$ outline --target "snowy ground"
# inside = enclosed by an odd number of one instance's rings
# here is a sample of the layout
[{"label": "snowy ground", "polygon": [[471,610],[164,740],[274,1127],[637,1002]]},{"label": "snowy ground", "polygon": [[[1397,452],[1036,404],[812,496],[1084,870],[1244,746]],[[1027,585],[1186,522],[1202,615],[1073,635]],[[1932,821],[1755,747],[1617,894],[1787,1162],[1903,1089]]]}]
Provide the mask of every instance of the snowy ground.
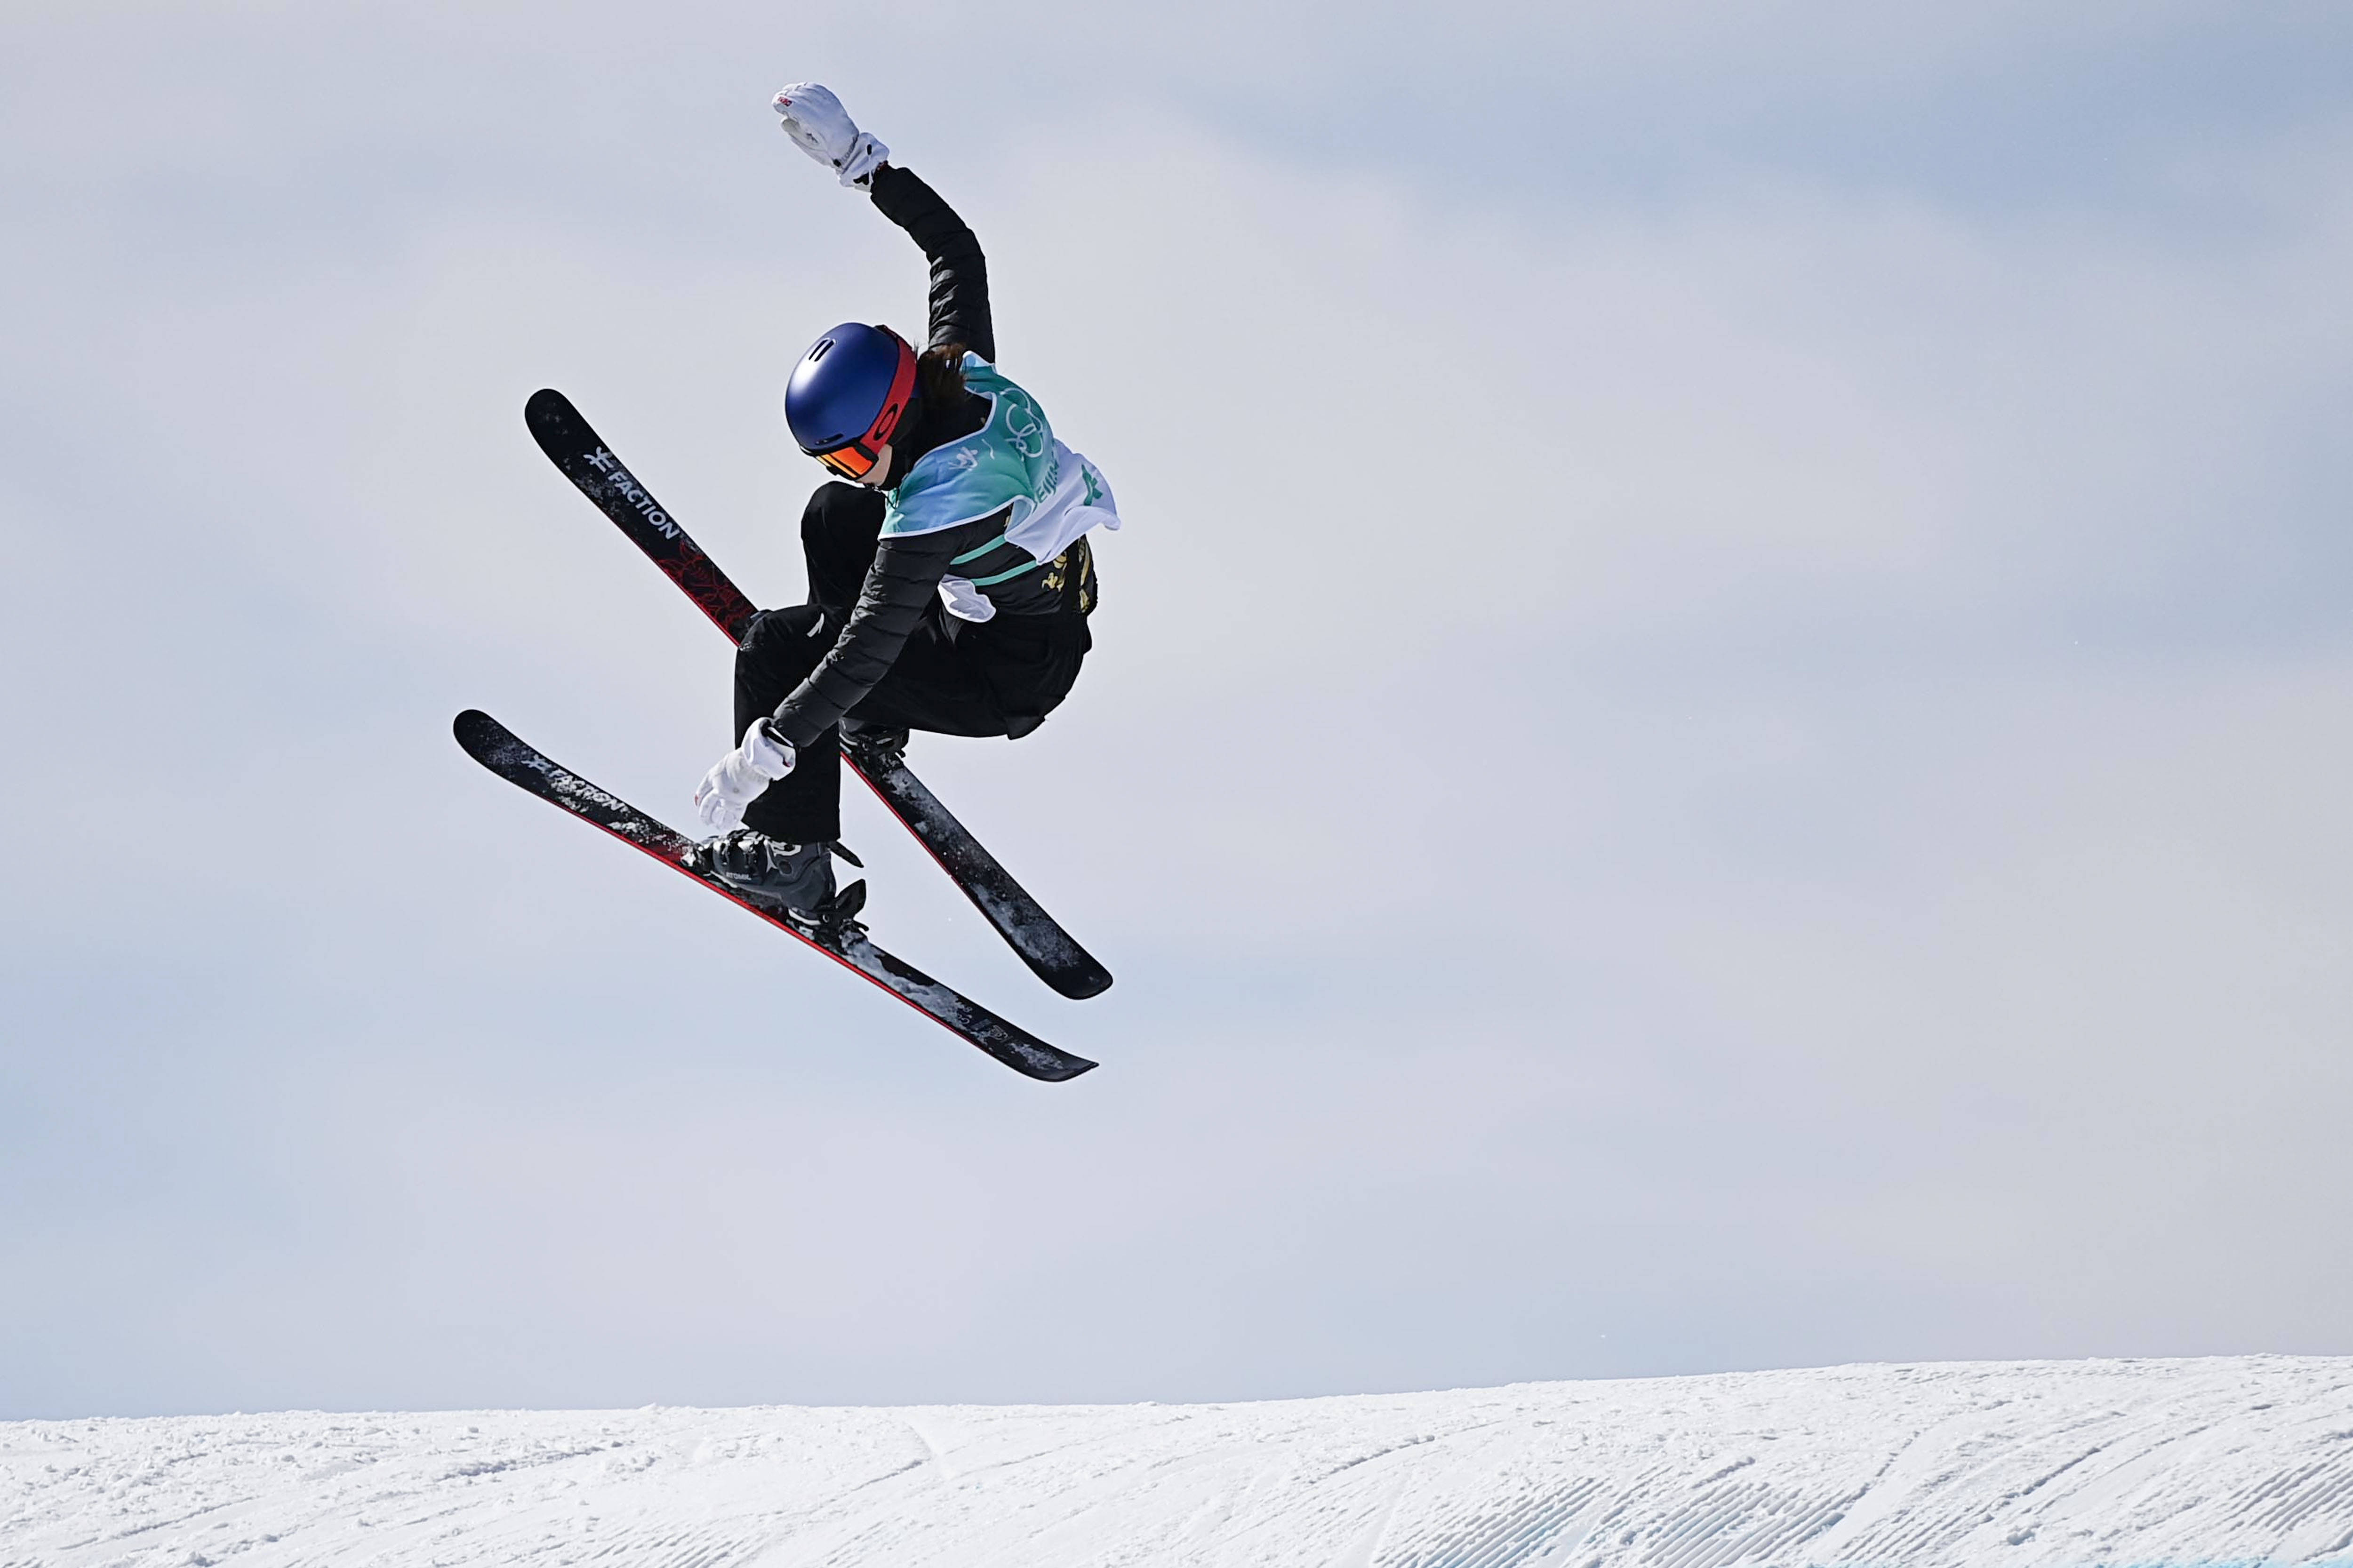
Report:
[{"label": "snowy ground", "polygon": [[2266,1359],[1880,1366],[1242,1405],[260,1415],[0,1424],[0,1565],[304,1564],[922,1565],[1284,1564],[1339,1568],[1581,1568],[1599,1563],[1702,1568],[1736,1563],[2353,1563],[2353,1359]]}]

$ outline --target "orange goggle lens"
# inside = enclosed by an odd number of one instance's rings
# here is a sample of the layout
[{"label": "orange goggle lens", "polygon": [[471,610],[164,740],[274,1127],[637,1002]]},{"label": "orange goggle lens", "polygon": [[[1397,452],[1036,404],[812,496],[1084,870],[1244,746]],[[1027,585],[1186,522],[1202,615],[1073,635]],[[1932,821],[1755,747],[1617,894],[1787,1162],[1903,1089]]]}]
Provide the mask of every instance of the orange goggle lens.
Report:
[{"label": "orange goggle lens", "polygon": [[874,454],[859,445],[853,444],[818,455],[819,462],[837,474],[853,480],[862,478],[871,472],[876,461]]}]

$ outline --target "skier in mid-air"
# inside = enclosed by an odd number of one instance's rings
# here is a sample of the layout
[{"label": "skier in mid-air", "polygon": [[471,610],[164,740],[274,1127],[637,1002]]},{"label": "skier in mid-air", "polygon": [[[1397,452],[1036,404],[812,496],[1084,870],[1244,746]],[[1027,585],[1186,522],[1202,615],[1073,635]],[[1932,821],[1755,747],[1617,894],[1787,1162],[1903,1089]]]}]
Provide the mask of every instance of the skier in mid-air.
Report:
[{"label": "skier in mid-air", "polygon": [[711,769],[694,795],[709,870],[744,896],[812,930],[840,923],[855,912],[855,900],[837,896],[832,859],[839,835],[840,744],[879,762],[902,750],[910,731],[1018,738],[1033,731],[1067,695],[1092,643],[1086,625],[1097,595],[1088,531],[1119,527],[1113,500],[1099,469],[1058,440],[1038,402],[998,371],[983,253],[971,230],[922,179],[888,162],[889,149],[859,128],[824,86],[797,83],[773,100],[788,136],[913,237],[932,266],[927,346],[920,353],[888,327],[845,322],[818,338],[790,374],[785,419],[798,447],[839,477],[812,494],[801,519],[809,603],[758,614],[740,641],[734,677],[733,750]]}]

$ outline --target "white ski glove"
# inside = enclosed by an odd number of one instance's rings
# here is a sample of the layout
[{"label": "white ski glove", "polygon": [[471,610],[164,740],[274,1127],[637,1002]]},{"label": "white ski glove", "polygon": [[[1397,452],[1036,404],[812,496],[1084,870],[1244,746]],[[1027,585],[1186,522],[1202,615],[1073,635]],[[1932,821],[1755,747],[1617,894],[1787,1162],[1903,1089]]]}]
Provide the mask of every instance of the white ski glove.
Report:
[{"label": "white ski glove", "polygon": [[796,83],[776,93],[772,104],[782,118],[782,129],[808,156],[837,170],[843,186],[862,185],[889,157],[889,148],[871,134],[859,130],[832,91],[817,83]]},{"label": "white ski glove", "polygon": [[727,833],[742,824],[744,808],[772,783],[790,773],[797,761],[794,746],[774,733],[765,719],[755,721],[747,730],[741,744],[710,770],[693,795],[697,816],[706,829],[714,834]]}]

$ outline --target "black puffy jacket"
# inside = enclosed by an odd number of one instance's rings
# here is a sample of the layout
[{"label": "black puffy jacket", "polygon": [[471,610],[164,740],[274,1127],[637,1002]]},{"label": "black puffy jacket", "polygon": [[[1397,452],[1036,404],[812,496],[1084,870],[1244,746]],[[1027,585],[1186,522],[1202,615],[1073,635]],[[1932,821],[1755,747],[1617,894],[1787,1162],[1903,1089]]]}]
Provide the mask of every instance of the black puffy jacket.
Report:
[{"label": "black puffy jacket", "polygon": [[[997,547],[1009,555],[974,553],[1004,531],[1008,513],[1001,511],[953,529],[881,539],[855,605],[827,657],[776,710],[774,727],[797,747],[807,747],[865,697],[891,668],[908,638],[935,602],[940,582],[960,557],[974,556],[962,569],[972,575],[991,574],[1028,557],[1009,544]],[[932,188],[910,171],[886,163],[871,176],[872,203],[921,246],[931,266],[927,348],[959,342],[992,364],[997,357],[984,253],[972,231]],[[1063,571],[1039,571],[988,594],[999,613],[1026,616],[1061,614],[1092,600],[1092,562],[1083,541],[1073,547]],[[969,395],[961,407],[922,409],[916,428],[893,442],[893,483],[925,451],[982,427],[990,414],[987,400]]]}]

